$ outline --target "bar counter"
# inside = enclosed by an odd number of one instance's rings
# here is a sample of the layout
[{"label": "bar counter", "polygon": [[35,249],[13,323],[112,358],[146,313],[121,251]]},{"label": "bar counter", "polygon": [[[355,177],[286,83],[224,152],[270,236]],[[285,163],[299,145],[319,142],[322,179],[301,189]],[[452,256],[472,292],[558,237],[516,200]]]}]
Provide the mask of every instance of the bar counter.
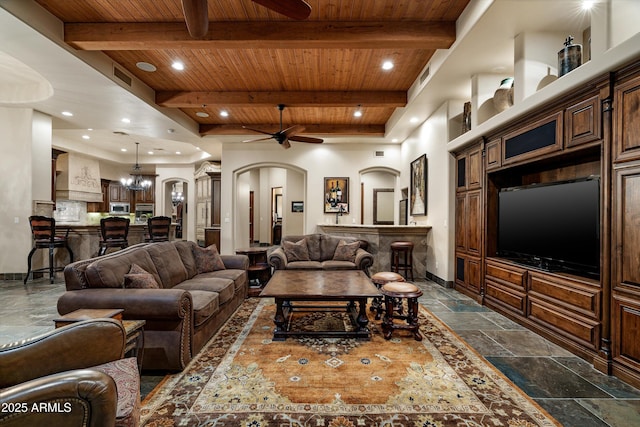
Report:
[{"label": "bar counter", "polygon": [[390,245],[392,241],[410,241],[414,243],[413,260],[414,274],[416,278],[426,278],[427,248],[427,236],[432,226],[412,225],[378,225],[336,224],[318,224],[317,226],[320,231],[328,234],[340,236],[348,236],[367,241],[369,245],[368,250],[374,257],[374,262],[370,270],[372,274],[381,271],[390,271],[391,258]]}]

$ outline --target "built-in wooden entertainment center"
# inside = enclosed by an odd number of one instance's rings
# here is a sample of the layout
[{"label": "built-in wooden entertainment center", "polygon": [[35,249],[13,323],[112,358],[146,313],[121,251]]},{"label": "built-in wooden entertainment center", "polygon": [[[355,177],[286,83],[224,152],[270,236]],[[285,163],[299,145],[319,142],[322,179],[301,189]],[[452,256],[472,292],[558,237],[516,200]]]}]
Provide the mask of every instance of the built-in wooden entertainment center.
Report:
[{"label": "built-in wooden entertainment center", "polygon": [[[592,363],[600,371],[615,375],[635,386],[640,386],[640,61],[601,76],[534,111],[495,130],[473,144],[456,153],[455,288]],[[498,195],[500,190],[511,187],[579,179],[592,176],[600,176],[600,279],[586,275],[547,271],[515,262],[497,255]]]}]

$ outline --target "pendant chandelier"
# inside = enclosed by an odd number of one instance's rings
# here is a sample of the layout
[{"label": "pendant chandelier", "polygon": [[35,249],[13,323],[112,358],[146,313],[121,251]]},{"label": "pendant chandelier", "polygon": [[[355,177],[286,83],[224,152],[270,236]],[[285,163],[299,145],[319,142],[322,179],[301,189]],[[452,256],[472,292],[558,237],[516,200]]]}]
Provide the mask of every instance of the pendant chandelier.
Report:
[{"label": "pendant chandelier", "polygon": [[122,178],[121,182],[123,186],[130,190],[137,191],[142,191],[148,189],[151,185],[151,181],[142,176],[141,172],[141,168],[138,162],[138,154],[139,142],[136,142],[136,162],[133,169],[132,177],[128,178]]}]

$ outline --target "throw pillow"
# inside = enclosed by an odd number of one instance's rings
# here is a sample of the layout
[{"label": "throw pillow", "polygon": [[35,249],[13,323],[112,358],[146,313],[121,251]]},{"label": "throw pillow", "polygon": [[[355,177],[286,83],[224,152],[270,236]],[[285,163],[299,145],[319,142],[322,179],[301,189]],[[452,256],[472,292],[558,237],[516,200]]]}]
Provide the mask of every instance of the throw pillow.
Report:
[{"label": "throw pillow", "polygon": [[196,264],[196,269],[198,274],[220,270],[225,270],[226,268],[222,260],[215,244],[213,244],[206,248],[202,248],[198,246],[193,246],[194,257]]},{"label": "throw pillow", "polygon": [[338,244],[334,253],[333,260],[340,261],[344,261],[355,262],[356,254],[360,244],[359,240],[348,244],[345,240],[340,240]]},{"label": "throw pillow", "polygon": [[129,273],[124,275],[124,288],[147,289],[156,289],[161,288],[152,274],[148,272],[138,265],[134,263],[131,266]]},{"label": "throw pillow", "polygon": [[283,241],[283,249],[288,262],[301,261],[310,261],[307,245],[306,239],[302,239],[297,242]]}]

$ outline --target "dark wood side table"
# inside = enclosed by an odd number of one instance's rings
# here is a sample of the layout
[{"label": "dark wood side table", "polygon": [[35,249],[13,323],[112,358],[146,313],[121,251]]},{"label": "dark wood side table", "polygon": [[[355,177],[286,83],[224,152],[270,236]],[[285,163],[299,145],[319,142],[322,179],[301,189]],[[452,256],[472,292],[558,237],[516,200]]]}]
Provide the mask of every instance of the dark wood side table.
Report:
[{"label": "dark wood side table", "polygon": [[58,328],[75,322],[92,319],[101,318],[112,318],[121,321],[126,333],[126,340],[124,353],[126,357],[137,357],[139,371],[142,367],[142,359],[144,347],[144,337],[143,330],[146,320],[122,320],[122,315],[123,309],[79,309],[54,320],[55,327]]},{"label": "dark wood side table", "polygon": [[248,278],[249,282],[249,296],[258,296],[271,277],[271,269],[267,259],[267,248],[252,247],[251,248],[237,249],[235,254],[248,256],[249,260]]}]

